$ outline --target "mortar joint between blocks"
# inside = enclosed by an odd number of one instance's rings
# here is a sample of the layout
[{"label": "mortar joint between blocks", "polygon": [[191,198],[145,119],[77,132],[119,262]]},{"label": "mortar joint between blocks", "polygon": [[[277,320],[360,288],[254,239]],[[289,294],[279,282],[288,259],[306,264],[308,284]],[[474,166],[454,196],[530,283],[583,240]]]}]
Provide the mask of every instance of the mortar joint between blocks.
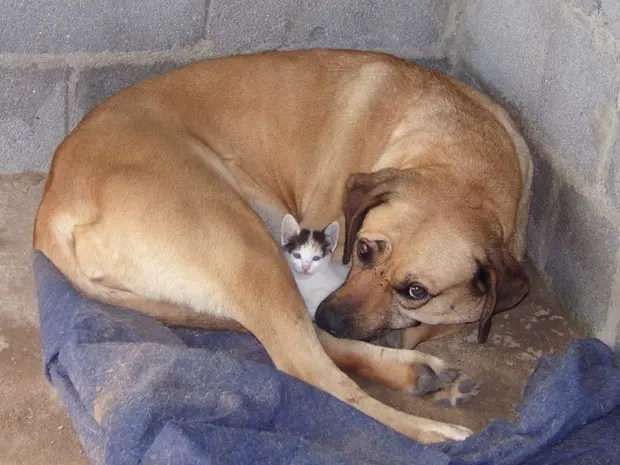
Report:
[{"label": "mortar joint between blocks", "polygon": [[204,0],[204,9],[201,28],[202,26],[201,40],[205,40],[207,39],[206,34],[207,36],[207,28],[209,17],[210,12],[211,0]]},{"label": "mortar joint between blocks", "polygon": [[65,135],[70,132],[77,122],[77,90],[79,75],[79,71],[70,66],[68,69],[67,83],[66,108]]}]

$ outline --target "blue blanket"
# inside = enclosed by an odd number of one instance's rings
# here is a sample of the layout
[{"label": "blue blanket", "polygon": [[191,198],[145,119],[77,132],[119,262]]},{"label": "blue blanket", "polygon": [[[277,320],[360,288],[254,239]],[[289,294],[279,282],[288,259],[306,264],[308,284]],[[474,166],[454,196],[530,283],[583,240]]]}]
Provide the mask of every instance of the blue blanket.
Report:
[{"label": "blue blanket", "polygon": [[94,463],[119,464],[384,464],[388,465],[409,464],[531,464],[620,464],[620,370],[615,366],[610,348],[595,339],[571,342],[564,356],[543,356],[529,380],[520,409],[520,421],[516,426],[505,421],[494,421],[485,430],[461,443],[423,446],[396,433],[331,396],[276,370],[258,342],[250,335],[225,332],[204,332],[170,329],[135,311],[108,306],[80,297],[57,270],[41,253],[34,256],[34,270],[37,284],[45,373],[59,393],[88,455]]}]

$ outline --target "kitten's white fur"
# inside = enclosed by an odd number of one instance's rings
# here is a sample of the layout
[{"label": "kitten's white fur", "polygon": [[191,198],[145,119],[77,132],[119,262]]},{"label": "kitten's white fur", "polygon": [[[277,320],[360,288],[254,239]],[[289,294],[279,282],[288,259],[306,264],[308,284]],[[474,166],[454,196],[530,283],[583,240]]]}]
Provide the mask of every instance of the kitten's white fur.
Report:
[{"label": "kitten's white fur", "polygon": [[[323,230],[330,247],[330,252],[323,257],[319,246],[313,241],[307,242],[290,253],[285,250],[284,254],[306,305],[309,315],[313,320],[319,304],[332,292],[338,288],[344,283],[349,270],[347,266],[332,261],[332,255],[338,244],[339,226],[337,222],[333,222]],[[292,238],[300,234],[301,230],[300,226],[292,215],[288,214],[283,217],[281,228],[281,246],[285,246]],[[298,258],[294,254],[299,254]]]}]

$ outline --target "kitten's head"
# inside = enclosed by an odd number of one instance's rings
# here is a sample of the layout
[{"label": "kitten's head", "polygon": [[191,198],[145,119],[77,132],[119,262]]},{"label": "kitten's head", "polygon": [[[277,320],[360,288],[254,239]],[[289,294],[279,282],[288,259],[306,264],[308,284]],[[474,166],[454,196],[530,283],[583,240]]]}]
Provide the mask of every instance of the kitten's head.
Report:
[{"label": "kitten's head", "polygon": [[311,275],[328,263],[338,243],[339,230],[339,226],[337,222],[333,222],[322,230],[317,230],[301,229],[295,218],[288,213],[283,219],[281,227],[281,245],[284,249],[287,260],[294,271],[302,274]]}]

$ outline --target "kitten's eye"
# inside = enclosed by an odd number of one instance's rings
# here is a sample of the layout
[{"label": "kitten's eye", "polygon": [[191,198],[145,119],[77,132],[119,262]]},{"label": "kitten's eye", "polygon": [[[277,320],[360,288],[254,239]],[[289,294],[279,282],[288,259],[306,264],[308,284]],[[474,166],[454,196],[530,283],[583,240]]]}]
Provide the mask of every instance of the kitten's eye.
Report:
[{"label": "kitten's eye", "polygon": [[301,257],[300,253],[296,252],[294,253],[293,254],[294,258],[300,259]]},{"label": "kitten's eye", "polygon": [[322,258],[319,256],[314,256],[313,259],[313,261],[318,261]]},{"label": "kitten's eye", "polygon": [[419,285],[412,285],[411,287],[410,285],[408,292],[410,297],[415,300],[421,300],[426,299],[429,295],[428,291],[423,287]]}]

